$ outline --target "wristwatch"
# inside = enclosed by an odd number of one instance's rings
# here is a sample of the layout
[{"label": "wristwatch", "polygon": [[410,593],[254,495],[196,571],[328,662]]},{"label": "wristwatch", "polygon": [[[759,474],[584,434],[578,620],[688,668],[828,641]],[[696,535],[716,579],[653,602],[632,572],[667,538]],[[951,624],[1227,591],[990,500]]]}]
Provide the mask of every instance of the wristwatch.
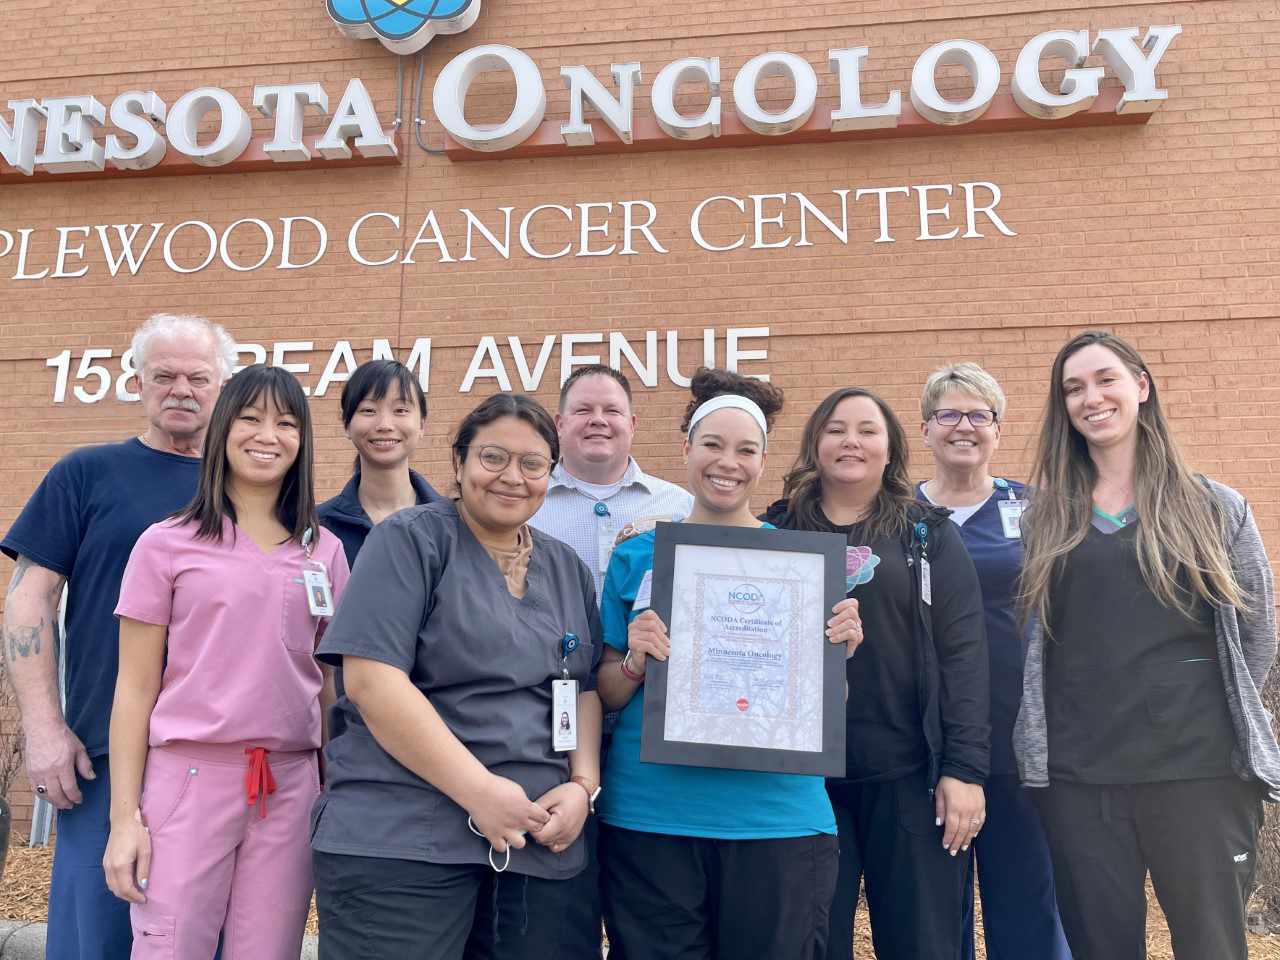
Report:
[{"label": "wristwatch", "polygon": [[588,796],[588,801],[589,813],[593,814],[596,813],[595,803],[601,792],[601,786],[583,775],[571,776],[570,781],[579,785],[585,790]]}]

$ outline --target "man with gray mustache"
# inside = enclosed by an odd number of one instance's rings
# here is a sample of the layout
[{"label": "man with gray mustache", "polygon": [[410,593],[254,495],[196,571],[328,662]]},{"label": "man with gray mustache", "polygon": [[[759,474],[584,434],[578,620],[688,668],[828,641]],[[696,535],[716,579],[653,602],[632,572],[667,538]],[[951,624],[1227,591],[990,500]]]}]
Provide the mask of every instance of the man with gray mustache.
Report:
[{"label": "man with gray mustache", "polygon": [[[118,665],[118,625],[113,613],[124,569],[136,539],[151,525],[188,504],[196,490],[206,429],[217,397],[236,362],[236,344],[222,328],[200,317],[156,314],[137,331],[132,342],[138,388],[149,425],[141,435],[119,443],[83,448],[69,454],[51,468],[1,543],[0,551],[17,562],[7,594],[1,641],[20,706],[31,790],[59,809],[45,956],[51,960],[127,960],[132,942],[128,903],[114,897],[106,886],[101,864],[109,831],[108,731]],[[57,672],[58,606],[65,588],[65,710],[60,700]]]}]

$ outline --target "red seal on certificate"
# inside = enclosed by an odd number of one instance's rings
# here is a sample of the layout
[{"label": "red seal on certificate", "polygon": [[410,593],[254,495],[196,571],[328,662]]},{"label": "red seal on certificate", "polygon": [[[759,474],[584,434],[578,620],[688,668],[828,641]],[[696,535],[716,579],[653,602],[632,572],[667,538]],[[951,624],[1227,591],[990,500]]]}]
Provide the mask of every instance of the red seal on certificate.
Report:
[{"label": "red seal on certificate", "polygon": [[749,705],[747,698],[739,698],[736,702],[736,706],[739,711],[744,712],[748,709]]}]

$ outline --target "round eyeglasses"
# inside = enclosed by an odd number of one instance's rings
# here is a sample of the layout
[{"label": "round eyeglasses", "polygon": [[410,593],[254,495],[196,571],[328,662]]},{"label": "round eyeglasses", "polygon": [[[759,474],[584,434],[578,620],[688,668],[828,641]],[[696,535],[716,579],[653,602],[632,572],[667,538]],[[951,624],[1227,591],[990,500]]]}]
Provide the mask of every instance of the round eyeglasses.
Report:
[{"label": "round eyeglasses", "polygon": [[[483,467],[492,473],[501,473],[511,461],[514,455],[503,447],[495,445],[483,445],[476,448],[478,460]],[[526,479],[535,480],[546,476],[552,467],[552,461],[547,457],[534,453],[519,454],[517,460],[520,471]]]},{"label": "round eyeglasses", "polygon": [[997,418],[994,410],[978,409],[970,411],[962,411],[954,409],[939,409],[932,415],[938,424],[945,426],[955,426],[959,424],[962,418],[967,418],[973,427],[980,428],[991,426],[995,423]]}]

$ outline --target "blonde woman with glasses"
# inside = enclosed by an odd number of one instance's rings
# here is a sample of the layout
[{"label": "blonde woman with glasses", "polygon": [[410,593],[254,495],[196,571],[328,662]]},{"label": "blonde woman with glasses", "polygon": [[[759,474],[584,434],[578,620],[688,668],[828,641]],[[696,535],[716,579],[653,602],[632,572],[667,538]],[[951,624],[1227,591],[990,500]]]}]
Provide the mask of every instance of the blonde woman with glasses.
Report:
[{"label": "blonde woman with glasses", "polygon": [[1280,797],[1280,753],[1259,695],[1277,651],[1272,575],[1250,509],[1240,493],[1191,472],[1161,410],[1153,374],[1132,346],[1110,333],[1090,330],[1068,341],[1055,358],[1031,482],[1035,493],[1022,524],[1025,557],[1020,610],[1032,624],[1015,745],[1022,781],[1033,790],[1049,844],[1063,926],[1075,956],[1092,960],[1129,960],[1145,956],[1145,878],[1148,873],[1169,924],[1176,960],[1242,960],[1247,956],[1245,917],[1264,799]]},{"label": "blonde woman with glasses", "polygon": [[[988,821],[974,844],[976,867],[981,884],[984,934],[988,960],[1067,960],[1070,956],[1057,914],[1051,865],[1043,831],[1030,798],[1018,781],[1011,737],[1022,690],[1024,640],[1016,619],[1015,600],[1022,559],[1019,521],[1026,501],[1023,484],[991,474],[991,461],[1000,444],[1006,401],[999,383],[977,363],[955,363],[939,368],[926,380],[921,401],[921,435],[934,461],[934,475],[916,488],[918,499],[948,509],[978,573],[981,586],[990,670],[991,772],[984,784]],[[973,958],[973,913],[966,916],[963,957]]]}]

